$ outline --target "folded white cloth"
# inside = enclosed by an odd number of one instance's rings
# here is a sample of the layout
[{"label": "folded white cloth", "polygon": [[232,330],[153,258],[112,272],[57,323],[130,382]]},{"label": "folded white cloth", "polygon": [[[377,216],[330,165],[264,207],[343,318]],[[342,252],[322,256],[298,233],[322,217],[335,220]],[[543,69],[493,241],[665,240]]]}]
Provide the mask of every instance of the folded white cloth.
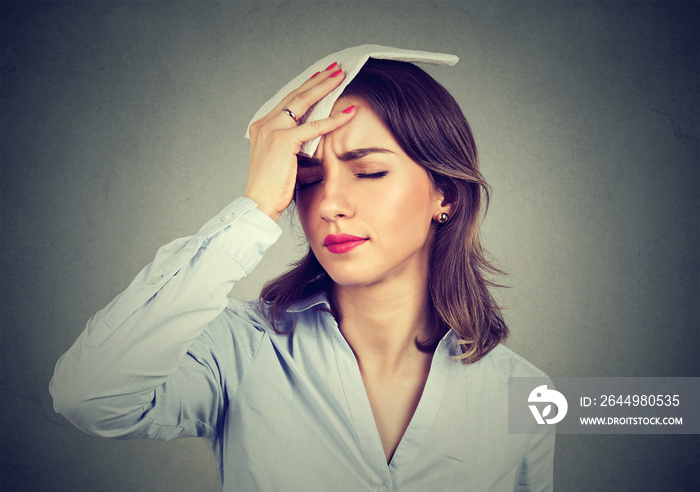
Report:
[{"label": "folded white cloth", "polygon": [[[459,59],[456,55],[407,50],[369,44],[350,48],[341,51],[327,56],[312,65],[288,83],[260,108],[250,122],[245,136],[249,139],[249,129],[251,124],[266,115],[290,93],[311,77],[314,73],[321,71],[334,62],[338,63],[345,74],[345,78],[339,86],[309,109],[303,116],[297,115],[299,123],[327,118],[330,114],[332,107],[345,88],[358,73],[367,60],[370,58],[453,66]],[[320,138],[302,144],[300,153],[310,156],[316,151]]]}]

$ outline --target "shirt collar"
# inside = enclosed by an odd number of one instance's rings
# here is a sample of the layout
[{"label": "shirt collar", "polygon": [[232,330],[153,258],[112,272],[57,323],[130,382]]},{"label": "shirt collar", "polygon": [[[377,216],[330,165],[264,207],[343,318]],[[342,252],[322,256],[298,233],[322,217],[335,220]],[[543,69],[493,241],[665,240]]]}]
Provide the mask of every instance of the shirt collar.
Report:
[{"label": "shirt collar", "polygon": [[325,293],[326,292],[321,291],[291,305],[287,310],[288,312],[293,313],[300,313],[315,307],[322,306],[326,308],[330,309],[330,304]]},{"label": "shirt collar", "polygon": [[[321,291],[291,305],[286,311],[290,313],[300,313],[316,307],[322,307],[330,309],[330,305],[325,292]],[[439,343],[436,351],[441,351],[446,352],[450,356],[457,356],[462,354],[458,344],[455,341],[457,334],[451,329],[449,329],[442,338]]]}]

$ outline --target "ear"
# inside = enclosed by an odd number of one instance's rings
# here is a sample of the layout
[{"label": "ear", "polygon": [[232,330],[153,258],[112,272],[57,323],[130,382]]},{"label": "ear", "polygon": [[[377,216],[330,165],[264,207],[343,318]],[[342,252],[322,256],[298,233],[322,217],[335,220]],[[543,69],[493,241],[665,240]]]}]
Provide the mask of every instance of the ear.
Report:
[{"label": "ear", "polygon": [[436,189],[436,195],[434,215],[435,217],[439,217],[443,213],[447,213],[451,218],[453,209],[453,203],[451,199],[440,189]]}]

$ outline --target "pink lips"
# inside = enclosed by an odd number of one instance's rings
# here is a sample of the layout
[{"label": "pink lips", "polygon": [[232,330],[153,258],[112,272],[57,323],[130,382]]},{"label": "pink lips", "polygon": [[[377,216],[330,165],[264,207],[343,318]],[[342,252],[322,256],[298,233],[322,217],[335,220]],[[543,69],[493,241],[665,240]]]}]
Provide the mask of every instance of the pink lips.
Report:
[{"label": "pink lips", "polygon": [[324,239],[324,244],[331,253],[339,254],[348,252],[367,241],[368,239],[345,234],[340,234],[336,235],[330,234]]}]

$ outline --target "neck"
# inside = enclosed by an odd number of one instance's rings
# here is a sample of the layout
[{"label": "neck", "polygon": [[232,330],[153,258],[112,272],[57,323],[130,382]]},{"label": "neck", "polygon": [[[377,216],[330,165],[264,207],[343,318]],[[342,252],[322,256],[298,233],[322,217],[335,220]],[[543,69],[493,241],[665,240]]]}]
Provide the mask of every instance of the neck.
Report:
[{"label": "neck", "polygon": [[362,370],[372,369],[392,373],[398,371],[406,364],[415,365],[416,360],[423,360],[429,355],[418,350],[414,341],[424,339],[434,321],[429,304],[429,295],[424,281],[398,287],[390,281],[369,286],[355,287],[335,286],[333,294],[335,304],[341,316],[341,331],[354,352]]}]

